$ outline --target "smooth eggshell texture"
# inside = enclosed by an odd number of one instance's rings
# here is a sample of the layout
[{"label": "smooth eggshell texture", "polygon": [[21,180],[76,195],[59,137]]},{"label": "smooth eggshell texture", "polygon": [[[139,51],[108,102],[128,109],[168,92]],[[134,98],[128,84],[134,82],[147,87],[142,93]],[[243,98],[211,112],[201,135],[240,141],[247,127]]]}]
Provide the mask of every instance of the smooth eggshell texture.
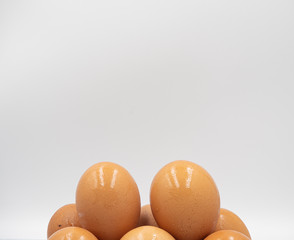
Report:
[{"label": "smooth eggshell texture", "polygon": [[159,227],[165,230],[174,236],[178,240],[201,240],[214,231],[219,216],[220,204],[220,199],[218,190],[214,181],[207,171],[198,165],[189,161],[179,160],[170,163],[165,166],[157,173],[152,182],[150,194],[150,202],[153,215]]},{"label": "smooth eggshell texture", "polygon": [[232,230],[222,230],[215,232],[206,237],[204,240],[251,240],[247,236],[239,232]]},{"label": "smooth eggshell texture", "polygon": [[85,229],[77,227],[68,227],[61,229],[56,232],[50,236],[51,237],[47,240],[98,240],[93,234]]},{"label": "smooth eggshell texture", "polygon": [[153,226],[158,227],[158,226],[153,216],[150,205],[148,204],[145,205],[141,207],[141,211],[140,218],[138,226]]},{"label": "smooth eggshell texture", "polygon": [[76,204],[77,210],[82,227],[87,229],[93,233],[99,240],[118,240],[126,233],[137,226],[140,215],[140,197],[138,188],[134,180],[127,170],[117,164],[109,162],[100,162],[90,167],[82,176],[78,184],[76,192]]},{"label": "smooth eggshell texture", "polygon": [[167,232],[157,227],[151,226],[142,226],[132,230],[126,234],[120,239],[123,240],[175,240],[173,236],[172,236]]},{"label": "smooth eggshell texture", "polygon": [[220,214],[216,227],[215,231],[224,230],[234,230],[242,233],[250,238],[251,238],[250,234],[245,224],[244,223],[237,215],[230,211],[226,209],[221,208],[220,210]]},{"label": "smooth eggshell texture", "polygon": [[63,228],[73,226],[79,227],[82,225],[80,225],[78,216],[75,204],[67,204],[60,208],[54,213],[49,222],[47,230],[47,238],[48,238],[55,232]]}]

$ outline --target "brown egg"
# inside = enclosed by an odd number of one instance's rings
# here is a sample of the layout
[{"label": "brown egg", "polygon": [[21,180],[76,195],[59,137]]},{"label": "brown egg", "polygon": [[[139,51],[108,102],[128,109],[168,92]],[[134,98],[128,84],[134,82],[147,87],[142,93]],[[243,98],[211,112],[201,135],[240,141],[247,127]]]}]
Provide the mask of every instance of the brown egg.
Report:
[{"label": "brown egg", "polygon": [[251,240],[247,236],[239,232],[232,230],[222,230],[213,233],[206,237],[204,240]]},{"label": "brown egg", "polygon": [[79,227],[82,225],[80,225],[78,216],[75,204],[69,204],[60,208],[54,213],[49,222],[47,230],[47,238],[48,238],[55,232],[63,228],[73,226]]},{"label": "brown egg", "polygon": [[169,163],[165,166],[157,173],[152,182],[150,194],[150,202],[154,218],[159,226],[161,228],[173,235],[177,240],[200,240],[202,239],[214,231],[219,216],[220,204],[220,199],[218,190],[214,181],[207,171],[198,165],[189,161],[180,160]]},{"label": "brown egg", "polygon": [[77,227],[67,227],[62,229],[61,229],[56,232],[50,236],[48,240],[98,240],[93,234],[85,229]]},{"label": "brown egg", "polygon": [[139,226],[144,226],[148,225],[149,226],[153,226],[158,227],[158,226],[153,216],[150,205],[148,204],[141,207],[141,211],[139,223],[138,227]]},{"label": "brown egg", "polygon": [[215,231],[224,230],[234,230],[242,233],[250,238],[252,238],[251,237],[248,230],[246,226],[243,222],[237,215],[230,211],[226,209],[221,208],[220,210],[220,214],[216,227]]},{"label": "brown egg", "polygon": [[134,180],[127,170],[117,164],[109,162],[102,162],[94,165],[87,170],[82,176],[78,184],[76,192],[76,206],[82,227],[92,232],[99,240],[118,240],[126,233],[137,226],[140,215],[140,197],[138,188]]},{"label": "brown egg", "polygon": [[164,230],[157,227],[151,226],[141,226],[130,231],[124,235],[121,239],[122,240],[175,240],[174,237]]}]

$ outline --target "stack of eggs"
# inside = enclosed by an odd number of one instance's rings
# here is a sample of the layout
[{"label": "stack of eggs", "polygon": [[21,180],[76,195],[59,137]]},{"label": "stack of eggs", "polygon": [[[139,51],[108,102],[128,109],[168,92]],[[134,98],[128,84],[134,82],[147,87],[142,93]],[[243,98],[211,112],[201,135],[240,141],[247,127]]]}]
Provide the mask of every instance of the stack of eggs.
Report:
[{"label": "stack of eggs", "polygon": [[88,169],[82,176],[78,184],[76,192],[76,203],[63,206],[55,212],[49,223],[47,234],[49,240],[145,240],[245,240],[252,239],[245,225],[239,217],[231,211],[220,208],[220,199],[218,190],[214,181],[207,171],[195,163],[188,161],[179,160],[170,163],[163,167],[156,175],[153,180],[150,191],[150,205],[146,205],[141,208],[139,191],[135,181],[126,169],[114,163],[108,162],[97,163]]}]

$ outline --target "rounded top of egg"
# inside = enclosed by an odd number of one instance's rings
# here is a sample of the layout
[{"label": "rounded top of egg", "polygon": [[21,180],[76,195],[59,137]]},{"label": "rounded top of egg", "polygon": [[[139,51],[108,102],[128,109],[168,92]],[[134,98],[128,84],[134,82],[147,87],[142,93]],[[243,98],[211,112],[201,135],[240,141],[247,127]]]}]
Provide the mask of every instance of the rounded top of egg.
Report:
[{"label": "rounded top of egg", "polygon": [[155,240],[153,239],[160,240],[175,240],[174,237],[164,230],[157,227],[151,226],[141,226],[130,231],[121,238],[121,240]]},{"label": "rounded top of egg", "polygon": [[234,213],[233,212],[223,208],[220,209],[220,214],[216,227],[215,231],[224,230],[234,230],[242,233],[250,238],[251,238],[250,234],[246,226],[242,220]]},{"label": "rounded top of egg", "polygon": [[68,240],[98,240],[93,234],[85,229],[78,227],[67,227],[59,230],[52,234],[48,239],[49,240],[59,240],[63,239]]},{"label": "rounded top of egg", "polygon": [[73,226],[80,227],[80,225],[78,215],[76,209],[76,205],[74,204],[68,204],[61,207],[54,213],[49,222],[47,230],[47,238],[48,238],[55,232],[63,228]]},{"label": "rounded top of egg", "polygon": [[232,230],[221,230],[213,233],[206,237],[204,240],[251,240],[247,236],[239,232]]}]

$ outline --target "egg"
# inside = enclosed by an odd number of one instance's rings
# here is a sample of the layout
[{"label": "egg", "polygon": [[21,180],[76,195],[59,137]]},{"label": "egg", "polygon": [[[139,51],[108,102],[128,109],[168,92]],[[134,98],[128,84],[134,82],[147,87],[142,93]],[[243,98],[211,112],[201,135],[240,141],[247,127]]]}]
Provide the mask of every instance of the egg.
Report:
[{"label": "egg", "polygon": [[183,160],[179,160],[170,163],[165,166],[157,173],[152,182],[150,192],[150,202],[153,215],[159,227],[165,230],[175,237],[178,240],[201,240],[214,231],[219,216],[220,204],[220,199],[218,190],[214,181],[207,171],[200,166],[192,162]]},{"label": "egg", "polygon": [[234,230],[242,233],[250,238],[252,238],[251,237],[247,228],[243,221],[234,213],[226,209],[222,208],[220,210],[220,214],[216,227],[215,231],[224,230]]},{"label": "egg", "polygon": [[165,240],[175,240],[174,237],[164,230],[157,227],[151,226],[141,226],[130,231],[121,238],[121,240]]},{"label": "egg", "polygon": [[232,230],[222,230],[215,232],[206,237],[204,240],[251,240],[247,236],[239,232]]},{"label": "egg", "polygon": [[90,231],[100,240],[118,240],[126,233],[138,225],[140,214],[140,197],[138,188],[134,180],[128,171],[120,165],[109,162],[100,162],[87,169],[80,179],[76,191],[76,205],[79,218],[82,227]]},{"label": "egg", "polygon": [[67,228],[60,229],[50,236],[48,240],[98,240],[92,233],[82,228],[78,227],[65,227]]},{"label": "egg", "polygon": [[78,216],[75,204],[67,204],[58,209],[53,215],[50,220],[48,225],[47,232],[47,238],[48,238],[55,232],[63,228],[71,226],[75,226],[80,227],[79,219]]},{"label": "egg", "polygon": [[139,223],[139,226],[146,226],[146,225],[158,227],[158,226],[153,216],[150,205],[148,204],[145,205],[141,207],[141,211]]}]

